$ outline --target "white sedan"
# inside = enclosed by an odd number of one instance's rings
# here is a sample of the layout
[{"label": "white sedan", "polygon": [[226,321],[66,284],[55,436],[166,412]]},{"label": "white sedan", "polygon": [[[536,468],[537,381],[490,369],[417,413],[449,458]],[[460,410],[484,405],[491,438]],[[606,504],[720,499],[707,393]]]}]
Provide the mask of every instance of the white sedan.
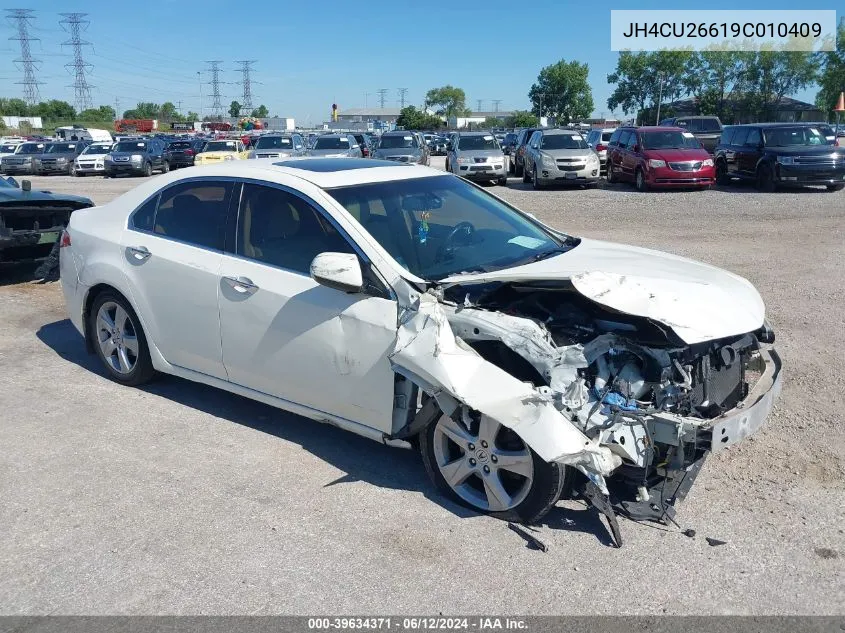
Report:
[{"label": "white sedan", "polygon": [[419,446],[427,470],[440,490],[472,508],[508,519],[536,521],[575,484],[612,519],[616,512],[660,521],[672,516],[708,452],[721,450],[754,432],[765,421],[781,385],[781,367],[759,293],[741,277],[704,264],[659,252],[569,236],[549,227],[464,179],[429,168],[363,159],[288,159],[235,162],[181,170],[152,179],[104,206],[74,212],[60,245],[61,279],[70,319],[115,382],[138,386],[161,372],[212,385],[390,444]]}]

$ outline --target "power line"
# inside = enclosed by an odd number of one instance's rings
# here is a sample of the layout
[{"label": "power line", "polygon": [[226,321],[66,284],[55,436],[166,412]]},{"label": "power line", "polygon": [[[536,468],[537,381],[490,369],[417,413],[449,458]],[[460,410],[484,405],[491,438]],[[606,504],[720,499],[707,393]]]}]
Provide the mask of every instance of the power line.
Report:
[{"label": "power line", "polygon": [[386,99],[386,95],[388,91],[388,89],[386,89],[382,88],[377,90],[381,110],[382,109],[384,109]]},{"label": "power line", "polygon": [[86,71],[93,66],[89,63],[85,62],[82,55],[83,46],[91,46],[90,42],[81,39],[80,35],[81,31],[86,30],[91,21],[83,19],[88,13],[60,13],[65,18],[58,23],[71,35],[69,40],[62,42],[63,46],[68,45],[73,47],[73,61],[65,64],[66,68],[73,69],[74,79],[73,85],[75,98],[75,105],[78,112],[92,108],[92,102],[90,88],[85,75]]},{"label": "power line", "polygon": [[243,88],[242,104],[242,111],[249,113],[253,111],[250,73],[253,65],[258,61],[256,60],[242,60],[234,62],[240,65],[243,78],[241,84]]},{"label": "power line", "polygon": [[405,107],[406,95],[409,89],[405,88],[401,88],[399,89],[398,90],[399,94],[400,108],[404,108]]},{"label": "power line", "polygon": [[499,107],[502,100],[498,99],[496,99],[492,101],[495,114],[499,112]]},{"label": "power line", "polygon": [[209,71],[211,74],[211,80],[208,82],[211,86],[211,93],[212,103],[211,108],[213,116],[222,116],[222,110],[220,88],[220,80],[219,75],[221,68],[222,60],[213,60],[205,62],[210,66]]},{"label": "power line", "polygon": [[40,41],[40,39],[29,35],[29,29],[33,26],[30,22],[33,18],[33,11],[29,9],[7,9],[7,20],[17,22],[17,36],[8,38],[12,41],[20,41],[21,57],[13,60],[15,64],[19,64],[23,71],[23,80],[15,83],[23,85],[24,99],[30,106],[40,102],[40,96],[38,86],[41,82],[36,79],[35,72],[38,68],[39,60],[32,58],[30,47],[30,41]]}]

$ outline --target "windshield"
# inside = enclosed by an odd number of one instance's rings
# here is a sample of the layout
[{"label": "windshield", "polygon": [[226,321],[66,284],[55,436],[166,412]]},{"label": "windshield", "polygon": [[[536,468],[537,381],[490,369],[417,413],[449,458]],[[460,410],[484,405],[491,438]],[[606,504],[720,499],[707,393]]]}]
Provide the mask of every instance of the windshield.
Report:
[{"label": "windshield", "polygon": [[237,143],[234,141],[213,141],[206,143],[202,152],[225,151],[237,151]]},{"label": "windshield", "polygon": [[500,149],[498,142],[493,135],[480,135],[476,136],[468,136],[460,137],[458,147],[461,151],[474,150],[493,150]]},{"label": "windshield", "polygon": [[792,146],[823,145],[827,144],[827,139],[821,134],[817,128],[811,127],[784,127],[764,130],[765,146]]},{"label": "windshield", "polygon": [[407,148],[417,148],[417,140],[411,135],[386,135],[382,136],[379,148],[382,149]]},{"label": "windshield", "polygon": [[133,141],[124,141],[116,144],[114,150],[116,152],[142,152],[146,151],[147,144],[143,142]]},{"label": "windshield", "polygon": [[19,154],[37,154],[45,152],[45,145],[40,143],[25,143],[20,146],[16,153]]},{"label": "windshield", "polygon": [[108,154],[111,150],[109,146],[93,146],[93,145],[86,148],[82,153],[83,155],[102,154]]},{"label": "windshield", "polygon": [[689,132],[667,130],[661,131],[641,132],[642,143],[644,149],[697,149],[701,147],[700,142]]},{"label": "windshield", "polygon": [[75,151],[77,144],[75,143],[55,143],[50,145],[47,149],[45,153],[70,153]]},{"label": "windshield", "polygon": [[446,175],[366,184],[327,190],[331,195],[354,216],[392,257],[406,269],[420,278],[435,281],[460,272],[495,270],[533,261],[564,250],[563,242],[552,236],[531,220],[483,190],[459,178]]},{"label": "windshield", "polygon": [[13,153],[17,147],[17,145],[15,144],[8,144],[6,145],[0,145],[0,153]]},{"label": "windshield", "polygon": [[587,149],[588,145],[580,135],[564,134],[549,134],[543,136],[541,145],[542,149],[554,150],[563,149]]},{"label": "windshield", "polygon": [[340,137],[322,136],[317,138],[313,149],[349,149],[350,145],[348,137]]},{"label": "windshield", "polygon": [[506,144],[511,144],[516,142],[517,140],[517,134],[513,133],[508,133],[510,134],[506,134],[503,143]]},{"label": "windshield", "polygon": [[292,139],[287,137],[260,137],[255,145],[255,149],[266,149],[289,148],[293,148]]},{"label": "windshield", "polygon": [[191,142],[187,141],[176,141],[168,143],[168,149],[175,150],[182,150],[191,148]]}]

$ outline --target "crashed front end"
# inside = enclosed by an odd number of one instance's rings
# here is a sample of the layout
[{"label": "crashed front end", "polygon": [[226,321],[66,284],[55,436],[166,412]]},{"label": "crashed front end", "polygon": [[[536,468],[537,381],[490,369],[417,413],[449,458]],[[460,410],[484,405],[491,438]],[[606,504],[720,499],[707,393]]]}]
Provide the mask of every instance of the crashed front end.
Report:
[{"label": "crashed front end", "polygon": [[37,261],[46,258],[66,226],[73,211],[91,205],[87,203],[70,201],[19,199],[0,204],[0,262],[12,262]]},{"label": "crashed front end", "polygon": [[405,312],[392,362],[395,369],[435,397],[442,411],[459,419],[462,408],[480,412],[514,430],[542,459],[571,466],[583,473],[600,499],[590,499],[601,509],[602,504],[634,519],[672,520],[676,503],[684,498],[708,453],[720,451],[755,432],[765,420],[782,385],[781,361],[772,347],[775,335],[765,323],[756,331],[688,344],[664,323],[620,311],[584,297],[570,281],[548,282],[499,282],[435,288],[420,297],[418,306]]}]

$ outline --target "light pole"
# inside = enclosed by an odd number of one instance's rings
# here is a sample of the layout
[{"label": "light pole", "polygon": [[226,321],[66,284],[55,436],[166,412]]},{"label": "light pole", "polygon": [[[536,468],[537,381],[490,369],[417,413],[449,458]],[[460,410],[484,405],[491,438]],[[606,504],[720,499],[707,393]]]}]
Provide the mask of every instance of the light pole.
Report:
[{"label": "light pole", "polygon": [[662,97],[662,91],[664,80],[664,76],[662,73],[659,77],[659,92],[657,108],[655,125],[659,124],[660,117],[660,113]]},{"label": "light pole", "polygon": [[201,72],[197,71],[197,75],[198,79],[200,95],[200,101],[199,116],[201,122],[203,119],[203,96],[202,89]]}]

